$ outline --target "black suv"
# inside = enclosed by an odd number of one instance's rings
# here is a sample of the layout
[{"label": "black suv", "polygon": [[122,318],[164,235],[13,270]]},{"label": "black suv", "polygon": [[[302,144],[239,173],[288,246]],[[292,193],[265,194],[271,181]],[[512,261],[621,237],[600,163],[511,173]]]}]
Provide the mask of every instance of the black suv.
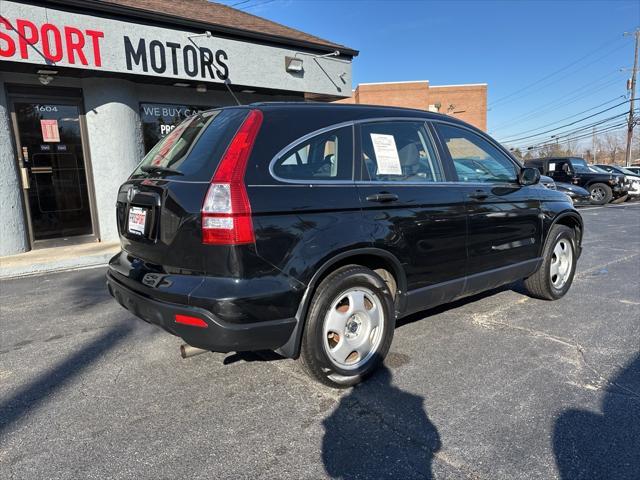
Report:
[{"label": "black suv", "polygon": [[479,130],[453,118],[416,110],[370,106],[296,103],[267,103],[211,110],[189,118],[153,148],[118,191],[117,220],[123,250],[111,260],[107,276],[110,293],[132,313],[180,337],[191,347],[220,352],[274,350],[286,357],[300,357],[309,374],[332,386],[354,385],[372,371],[388,353],[398,318],[523,278],[531,295],[550,300],[561,298],[570,287],[581,248],[583,221],[566,195],[541,186],[537,169],[523,168],[506,150]]},{"label": "black suv", "polygon": [[624,175],[599,171],[588,165],[584,159],[576,157],[555,157],[551,158],[525,160],[525,166],[538,168],[541,174],[549,176],[557,182],[563,182],[577,185],[589,191],[591,198],[591,203],[595,205],[604,205],[614,199],[618,199],[628,194],[628,187],[625,182]]}]

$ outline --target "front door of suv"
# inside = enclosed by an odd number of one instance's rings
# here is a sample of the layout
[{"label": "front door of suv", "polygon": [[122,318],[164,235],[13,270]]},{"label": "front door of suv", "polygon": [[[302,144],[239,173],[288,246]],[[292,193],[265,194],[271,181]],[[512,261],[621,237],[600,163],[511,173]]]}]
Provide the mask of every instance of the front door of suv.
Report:
[{"label": "front door of suv", "polygon": [[416,311],[432,304],[447,301],[461,293],[466,264],[466,218],[464,200],[461,192],[446,182],[445,174],[429,131],[423,120],[386,120],[368,122],[357,125],[356,137],[358,141],[357,156],[360,160],[361,175],[357,188],[363,212],[365,228],[369,231],[374,246],[389,251],[397,257],[405,269],[409,293],[406,311]]},{"label": "front door of suv", "polygon": [[467,128],[442,122],[434,122],[444,155],[453,164],[458,183],[465,195],[468,217],[467,253],[468,257],[466,293],[485,290],[491,282],[502,283],[505,275],[517,274],[537,258],[541,251],[542,223],[540,216],[540,185],[522,186],[518,181],[519,166],[489,140]]},{"label": "front door of suv", "polygon": [[554,181],[558,182],[571,183],[573,175],[572,168],[570,161],[566,159],[562,159],[558,160],[548,159],[548,176],[552,177]]}]

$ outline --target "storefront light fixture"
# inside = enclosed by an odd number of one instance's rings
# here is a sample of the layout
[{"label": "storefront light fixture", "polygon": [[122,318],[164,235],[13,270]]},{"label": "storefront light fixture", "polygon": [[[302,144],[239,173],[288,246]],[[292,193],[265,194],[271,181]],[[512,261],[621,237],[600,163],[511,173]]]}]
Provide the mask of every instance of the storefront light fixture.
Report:
[{"label": "storefront light fixture", "polygon": [[303,62],[302,58],[295,57],[291,57],[287,56],[285,59],[285,63],[286,71],[292,73],[298,73],[303,71]]},{"label": "storefront light fixture", "polygon": [[[285,58],[285,67],[287,72],[294,73],[298,73],[303,72],[303,58],[298,57],[299,53],[296,53],[293,57],[287,56]],[[303,54],[314,59],[332,57],[339,57],[340,53],[339,49],[334,51],[323,55]]]},{"label": "storefront light fixture", "polygon": [[179,82],[175,82],[173,85],[173,86],[180,87],[189,87],[189,83]]},{"label": "storefront light fixture", "polygon": [[197,92],[202,93],[206,93],[207,91],[207,86],[204,84],[198,84],[196,88]]},{"label": "storefront light fixture", "polygon": [[37,73],[39,82],[43,85],[48,85],[53,81],[54,77],[58,72],[57,71],[49,70],[38,70]]}]

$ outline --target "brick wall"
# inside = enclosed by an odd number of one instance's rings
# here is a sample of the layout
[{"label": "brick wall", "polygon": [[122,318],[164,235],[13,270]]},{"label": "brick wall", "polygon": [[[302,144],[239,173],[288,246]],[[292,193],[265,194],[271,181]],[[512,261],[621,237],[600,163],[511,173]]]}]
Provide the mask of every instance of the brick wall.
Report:
[{"label": "brick wall", "polygon": [[487,124],[487,84],[439,86],[431,86],[428,81],[416,81],[414,82],[400,82],[360,84],[354,91],[350,98],[339,100],[335,103],[383,105],[435,111],[459,118],[485,131]]}]

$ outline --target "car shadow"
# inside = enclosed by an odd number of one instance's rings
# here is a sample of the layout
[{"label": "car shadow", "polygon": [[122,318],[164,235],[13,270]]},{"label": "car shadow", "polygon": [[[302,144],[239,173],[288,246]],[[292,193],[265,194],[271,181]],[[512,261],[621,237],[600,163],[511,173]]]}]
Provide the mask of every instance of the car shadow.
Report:
[{"label": "car shadow", "polygon": [[562,412],[555,422],[553,444],[557,464],[561,480],[588,479],[640,479],[640,355],[639,355],[609,382],[608,389],[602,403],[601,413],[578,409],[569,409]]},{"label": "car shadow", "polygon": [[3,433],[13,424],[29,414],[59,390],[67,385],[76,377],[111,350],[124,341],[133,332],[133,327],[127,323],[113,326],[56,365],[44,372],[22,387],[17,389],[13,395],[0,403],[0,440]]},{"label": "car shadow", "polygon": [[341,399],[338,406],[323,422],[325,430],[322,445],[322,458],[325,470],[331,477],[346,480],[376,478],[431,479],[433,455],[440,449],[440,438],[436,427],[428,418],[422,397],[402,390],[392,384],[392,372],[384,365],[377,373],[366,382],[355,387]]},{"label": "car shadow", "polygon": [[269,362],[281,360],[286,360],[286,358],[273,351],[267,350],[262,350],[258,351],[238,352],[231,353],[223,359],[223,365],[230,365],[239,362],[244,362],[248,363],[257,362]]}]

